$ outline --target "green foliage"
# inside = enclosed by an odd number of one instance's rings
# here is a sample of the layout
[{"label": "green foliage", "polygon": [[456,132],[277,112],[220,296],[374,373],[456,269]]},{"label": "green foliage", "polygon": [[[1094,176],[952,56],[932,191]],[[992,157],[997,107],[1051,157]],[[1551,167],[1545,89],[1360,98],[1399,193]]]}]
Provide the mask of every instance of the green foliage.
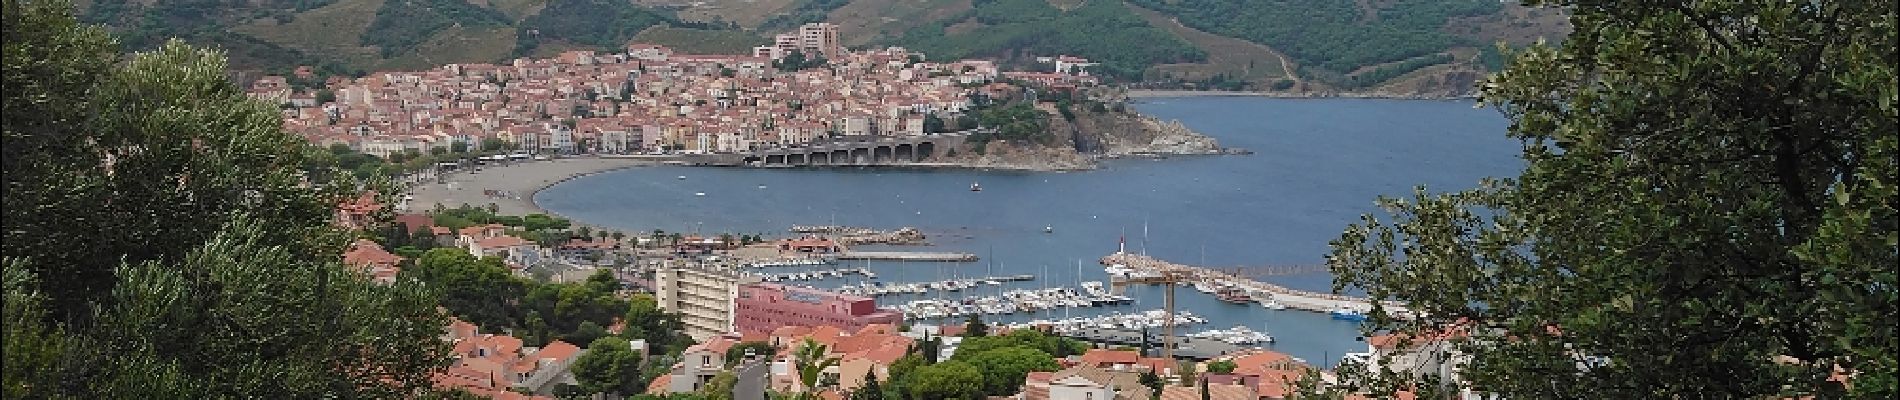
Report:
[{"label": "green foliage", "polygon": [[808,338],[799,344],[794,350],[795,360],[795,366],[803,387],[812,388],[818,383],[818,379],[823,370],[838,363],[838,359],[826,357],[828,347]]},{"label": "green foliage", "polygon": [[979,131],[966,138],[966,143],[981,151],[989,141],[1000,140],[1022,141],[1045,144],[1049,144],[1056,139],[1048,128],[1049,115],[1026,102],[1016,102],[1003,105],[994,105],[973,110],[976,121],[980,127],[992,129],[995,131]]},{"label": "green foliage", "polygon": [[735,397],[733,391],[737,382],[737,378],[735,373],[731,371],[722,371],[712,377],[704,386],[699,389],[698,394],[709,400],[731,400]]},{"label": "green foliage", "polygon": [[576,44],[608,49],[616,49],[624,45],[638,33],[652,26],[669,24],[672,20],[666,16],[623,0],[550,0],[540,12],[523,20],[518,30],[518,48],[531,49],[543,42]]},{"label": "green foliage", "polygon": [[[1092,69],[1098,74],[1134,80],[1148,67],[1160,63],[1193,62],[1205,60],[1205,53],[1166,31],[1152,26],[1118,2],[1092,1],[1072,10],[1063,11],[1042,0],[990,0],[973,2],[973,10],[913,29],[897,40],[897,44],[929,54],[933,59],[954,59],[978,57],[1052,56],[1066,54],[1088,58],[1103,64]],[[964,21],[974,21],[985,25],[967,32],[952,34],[946,32],[947,27]],[[1034,61],[1015,60],[1023,65]]]},{"label": "green foliage", "polygon": [[513,303],[522,297],[531,283],[514,276],[499,258],[478,258],[459,248],[439,248],[428,251],[415,261],[413,266],[402,271],[406,278],[415,279],[434,289],[440,295],[440,304],[457,317],[492,331],[515,325],[520,316]]},{"label": "green foliage", "polygon": [[593,341],[587,347],[587,352],[574,361],[571,370],[575,378],[586,393],[610,393],[618,395],[636,394],[644,391],[646,382],[642,381],[640,369],[642,361],[640,355],[630,347],[626,338],[604,337]]},{"label": "green foliage", "polygon": [[650,295],[638,294],[630,298],[628,307],[622,320],[627,322],[626,330],[622,331],[622,336],[633,339],[644,339],[650,348],[649,353],[676,355],[692,344],[692,340],[684,334],[685,328],[679,314],[665,312],[659,309],[656,300]]},{"label": "green foliage", "polygon": [[1023,384],[1026,374],[1034,371],[1051,372],[1061,368],[1050,354],[1039,350],[1023,347],[1008,347],[985,351],[966,357],[961,349],[952,361],[968,362],[983,374],[982,385],[984,393],[991,396],[1006,396],[1015,394]]},{"label": "green foliage", "polygon": [[736,344],[727,349],[725,356],[726,367],[731,368],[744,359],[748,350],[759,357],[768,359],[776,355],[776,349],[771,343],[758,341],[748,341]]},{"label": "green foliage", "polygon": [[51,319],[69,323],[85,323],[96,301],[110,294],[118,264],[177,260],[209,239],[241,210],[282,229],[275,243],[315,252],[318,248],[340,249],[342,238],[326,226],[341,191],[319,192],[300,186],[302,154],[284,149],[299,149],[301,139],[282,130],[275,105],[254,101],[224,79],[225,64],[218,53],[174,43],[121,60],[112,41],[100,28],[76,24],[66,3],[8,1],[6,11],[4,131],[5,199],[4,217],[6,256],[30,259]]},{"label": "green foliage", "polygon": [[780,59],[773,62],[773,67],[781,71],[796,71],[814,68],[820,68],[828,66],[828,61],[821,55],[810,57],[807,56],[800,51],[795,50],[790,52]]},{"label": "green foliage", "polygon": [[[1894,58],[1897,34],[1892,2],[1773,2],[1711,1],[1661,6],[1636,0],[1570,3],[1574,31],[1561,49],[1537,46],[1525,50],[1485,86],[1484,100],[1506,114],[1528,165],[1517,179],[1489,182],[1478,190],[1380,200],[1394,215],[1388,220],[1368,215],[1334,242],[1330,261],[1338,289],[1357,287],[1376,299],[1406,302],[1419,318],[1404,322],[1375,307],[1366,326],[1371,331],[1431,334],[1454,326],[1470,336],[1446,345],[1470,357],[1461,372],[1471,387],[1504,398],[1681,398],[1894,398],[1896,394],[1897,313],[1896,244],[1900,242],[1900,214],[1893,200],[1900,191],[1900,115]],[[1346,378],[1348,389],[1385,393],[1397,388],[1417,388],[1424,399],[1459,387],[1404,373],[1369,371]],[[1828,380],[1838,369],[1852,384]]]},{"label": "green foliage", "polygon": [[825,22],[829,13],[849,3],[851,0],[801,0],[798,6],[773,16],[762,23],[756,30],[769,32],[774,31],[783,31],[795,29],[806,23]]},{"label": "green foliage", "polygon": [[1088,347],[1087,343],[1071,339],[1051,335],[1032,329],[1019,329],[1000,336],[974,337],[963,340],[953,358],[960,359],[967,354],[977,354],[991,350],[1012,347],[1020,347],[1038,350],[1057,358],[1081,354],[1087,351]]},{"label": "green foliage", "polygon": [[1219,360],[1210,362],[1205,365],[1206,370],[1210,373],[1217,374],[1230,374],[1238,367],[1232,360]]},{"label": "green foliage", "polygon": [[[1339,77],[1360,67],[1404,60],[1441,52],[1450,47],[1472,44],[1441,30],[1450,18],[1496,14],[1501,8],[1500,2],[1488,0],[1398,0],[1381,2],[1258,0],[1132,0],[1136,5],[1176,16],[1184,25],[1212,33],[1239,38],[1268,45],[1296,59],[1303,67],[1326,72]],[[1362,5],[1374,12],[1370,19]]]},{"label": "green foliage", "polygon": [[863,385],[851,393],[847,398],[849,400],[884,400],[886,396],[876,375],[872,371],[867,370],[865,375],[862,379]]},{"label": "green foliage", "polygon": [[512,22],[506,15],[491,9],[473,5],[465,0],[386,0],[362,35],[362,44],[377,46],[385,58],[408,52],[437,32],[457,25],[470,27],[487,26],[509,26]]},{"label": "green foliage", "polygon": [[978,368],[967,363],[959,361],[948,361],[917,368],[906,377],[908,394],[914,399],[973,399],[980,398],[984,392],[984,376]]},{"label": "green foliage", "polygon": [[972,314],[967,317],[964,331],[962,336],[966,338],[983,337],[988,335],[988,327],[977,314]]}]

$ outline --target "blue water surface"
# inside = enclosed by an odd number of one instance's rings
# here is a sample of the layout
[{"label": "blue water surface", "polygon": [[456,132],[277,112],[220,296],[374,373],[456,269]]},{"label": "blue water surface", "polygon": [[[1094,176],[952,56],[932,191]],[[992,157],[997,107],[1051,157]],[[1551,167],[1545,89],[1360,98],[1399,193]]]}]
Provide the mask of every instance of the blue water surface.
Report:
[{"label": "blue water surface", "polygon": [[[1517,143],[1505,136],[1506,121],[1495,110],[1474,108],[1470,101],[1191,97],[1148,99],[1135,106],[1138,111],[1164,119],[1176,119],[1228,146],[1253,150],[1255,154],[1109,161],[1100,170],[1064,173],[850,169],[786,170],[668,167],[635,168],[575,179],[540,192],[534,200],[550,211],[593,224],[631,231],[782,233],[791,225],[831,224],[888,228],[910,226],[922,229],[935,246],[918,250],[971,252],[985,259],[975,263],[869,263],[886,283],[1004,274],[1037,274],[1041,279],[1008,287],[1075,286],[1077,282],[1107,279],[1095,259],[1115,251],[1124,237],[1130,250],[1184,263],[1217,266],[1320,265],[1330,240],[1365,213],[1376,212],[1373,202],[1380,195],[1407,196],[1417,184],[1438,191],[1472,188],[1483,177],[1515,176],[1522,166]],[[1321,365],[1332,365],[1342,353],[1365,350],[1354,324],[1311,312],[1267,310],[1257,305],[1231,305],[1187,288],[1178,292],[1179,307],[1209,318],[1213,323],[1187,331],[1243,325],[1268,331],[1279,340],[1272,348]],[[1073,311],[1080,313],[1157,309],[1162,307],[1160,288],[1132,288],[1136,305]],[[1308,290],[1330,290],[1330,277],[1324,272],[1267,278],[1276,283]],[[819,288],[855,283],[855,279],[814,282]],[[1063,316],[1059,313],[1001,319],[1006,321]],[[971,183],[981,183],[982,192],[969,191]]]}]

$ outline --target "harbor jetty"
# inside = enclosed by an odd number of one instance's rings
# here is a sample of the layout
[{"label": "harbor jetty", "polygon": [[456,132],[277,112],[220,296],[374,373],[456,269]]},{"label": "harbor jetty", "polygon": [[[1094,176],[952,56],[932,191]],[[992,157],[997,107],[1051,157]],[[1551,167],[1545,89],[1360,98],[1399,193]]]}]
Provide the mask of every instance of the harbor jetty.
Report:
[{"label": "harbor jetty", "polygon": [[842,244],[847,245],[876,244],[901,245],[928,245],[925,235],[919,230],[913,227],[904,227],[893,230],[881,230],[869,228],[831,225],[794,225],[789,230],[794,233],[810,235],[821,235],[830,237]]},{"label": "harbor jetty", "polygon": [[[1215,269],[1178,264],[1139,254],[1118,252],[1104,257],[1100,261],[1116,286],[1131,284],[1155,284],[1164,283],[1158,278],[1165,275],[1186,276],[1186,281],[1176,282],[1210,294],[1218,293],[1224,290],[1244,292],[1264,306],[1270,308],[1281,308],[1333,313],[1337,315],[1362,315],[1373,307],[1369,299],[1295,289],[1239,276]],[[1403,315],[1404,309],[1397,304],[1386,304],[1390,308]]]},{"label": "harbor jetty", "polygon": [[955,252],[913,252],[891,251],[844,251],[835,258],[845,260],[874,260],[897,261],[937,262],[969,262],[978,260],[976,254]]}]

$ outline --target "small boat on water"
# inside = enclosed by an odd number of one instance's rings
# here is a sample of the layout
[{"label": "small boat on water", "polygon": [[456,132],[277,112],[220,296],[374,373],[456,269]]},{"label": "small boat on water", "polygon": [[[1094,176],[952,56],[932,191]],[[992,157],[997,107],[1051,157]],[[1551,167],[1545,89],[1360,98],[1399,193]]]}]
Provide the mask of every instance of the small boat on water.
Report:
[{"label": "small boat on water", "polygon": [[1253,301],[1251,297],[1242,289],[1231,287],[1227,287],[1219,290],[1215,295],[1216,298],[1225,302],[1237,304],[1245,304]]},{"label": "small boat on water", "polygon": [[980,186],[980,184],[976,183],[973,182],[971,186],[970,187],[970,191],[976,192],[980,192],[982,190]]},{"label": "small boat on water", "polygon": [[681,175],[676,178],[679,180],[684,180],[688,178],[684,175]]},{"label": "small boat on water", "polygon": [[1045,226],[1044,232],[1047,233],[1052,233],[1053,231],[1053,227],[1051,226]]},{"label": "small boat on water", "polygon": [[1343,308],[1336,308],[1329,312],[1332,318],[1337,320],[1358,321],[1364,321],[1366,317],[1363,312],[1360,311],[1341,307]]},{"label": "small boat on water", "polygon": [[702,192],[697,192],[693,195],[698,196],[706,196],[706,193]]}]

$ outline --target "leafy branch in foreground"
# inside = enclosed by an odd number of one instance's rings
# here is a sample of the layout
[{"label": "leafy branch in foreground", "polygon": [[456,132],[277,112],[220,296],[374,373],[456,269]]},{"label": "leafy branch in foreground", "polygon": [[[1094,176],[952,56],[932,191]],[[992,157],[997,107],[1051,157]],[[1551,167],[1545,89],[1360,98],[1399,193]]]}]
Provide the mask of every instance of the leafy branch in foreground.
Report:
[{"label": "leafy branch in foreground", "polygon": [[[1367,327],[1370,334],[1393,334],[1403,352],[1372,363],[1389,367],[1340,376],[1344,384],[1318,391],[1477,391],[1515,398],[1800,397],[1894,398],[1896,394],[1896,249],[1900,239],[1896,170],[1896,24],[1893,1],[1748,2],[1706,1],[1665,6],[1638,1],[1546,1],[1570,10],[1575,30],[1560,49],[1538,46],[1525,50],[1483,88],[1485,102],[1505,112],[1528,165],[1519,178],[1491,182],[1479,190],[1380,201],[1393,214],[1388,221],[1368,216],[1336,239],[1330,261],[1338,288],[1359,287],[1376,299],[1404,302],[1419,318],[1406,320],[1381,306]],[[1402,368],[1436,364],[1456,368]]]}]

